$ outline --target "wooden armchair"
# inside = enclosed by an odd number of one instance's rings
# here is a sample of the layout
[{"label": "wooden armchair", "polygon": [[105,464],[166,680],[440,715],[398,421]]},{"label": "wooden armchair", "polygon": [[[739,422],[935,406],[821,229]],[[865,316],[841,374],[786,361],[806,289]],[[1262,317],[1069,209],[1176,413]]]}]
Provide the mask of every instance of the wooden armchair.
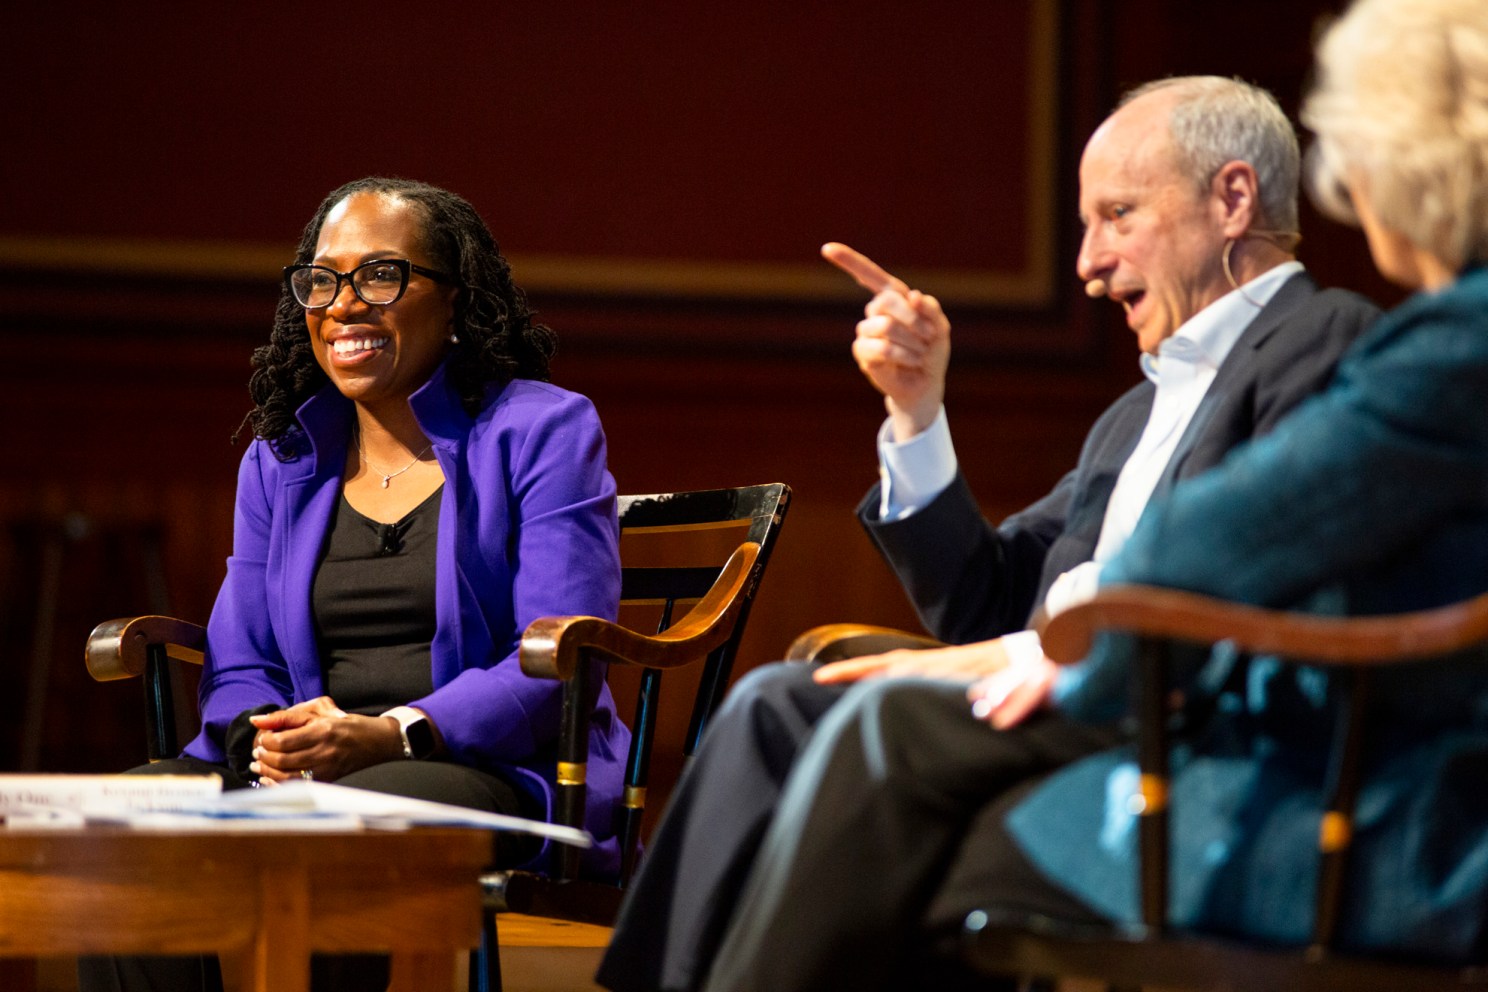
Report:
[{"label": "wooden armchair", "polygon": [[[1054,660],[1069,664],[1086,656],[1097,631],[1119,631],[1137,636],[1138,759],[1142,797],[1139,821],[1139,881],[1143,926],[1133,933],[1082,933],[1055,926],[1033,929],[973,912],[965,923],[966,960],[985,973],[1095,977],[1118,987],[1162,986],[1342,992],[1364,989],[1417,990],[1488,989],[1488,968],[1439,966],[1338,953],[1333,948],[1339,921],[1362,753],[1368,728],[1363,716],[1372,673],[1382,666],[1431,659],[1488,643],[1488,595],[1447,607],[1402,615],[1343,618],[1265,610],[1167,589],[1127,586],[1104,589],[1094,600],[1054,617],[1043,629],[1044,651]],[[1311,943],[1306,948],[1292,950],[1174,931],[1165,924],[1168,895],[1168,664],[1175,647],[1223,642],[1239,650],[1347,672],[1348,689],[1328,758],[1326,808],[1318,841],[1321,857]]]},{"label": "wooden armchair", "polygon": [[941,642],[929,637],[892,628],[864,624],[838,623],[815,627],[798,636],[787,649],[786,660],[822,664],[900,649],[918,650],[946,646]]},{"label": "wooden armchair", "polygon": [[[1046,655],[1064,664],[1085,658],[1098,631],[1121,631],[1138,637],[1138,758],[1141,786],[1139,829],[1139,885],[1144,925],[1134,931],[1076,926],[975,911],[966,919],[962,946],[964,963],[986,976],[1024,975],[1033,987],[1051,988],[1053,978],[1096,979],[1115,989],[1280,989],[1309,992],[1488,990],[1488,961],[1458,968],[1339,953],[1334,950],[1364,738],[1363,702],[1373,669],[1432,658],[1488,644],[1488,595],[1444,608],[1394,616],[1335,618],[1260,609],[1167,589],[1127,586],[1104,589],[1094,600],[1049,620],[1041,633]],[[1171,930],[1165,923],[1168,894],[1168,665],[1175,646],[1229,642],[1240,651],[1349,670],[1349,701],[1340,711],[1329,760],[1327,809],[1319,839],[1322,856],[1312,942],[1295,950]],[[856,625],[831,625],[802,634],[790,650],[794,659],[827,661],[902,647],[934,646],[922,636]]]},{"label": "wooden armchair", "polygon": [[[528,627],[520,645],[520,662],[527,675],[564,680],[554,821],[581,827],[584,821],[588,702],[599,687],[588,684],[588,657],[609,661],[614,675],[627,668],[640,670],[631,749],[626,766],[624,802],[615,814],[622,843],[622,877],[602,880],[578,878],[578,850],[563,847],[552,876],[519,871],[489,873],[482,880],[488,912],[481,961],[472,963],[471,990],[500,990],[495,913],[509,911],[589,923],[611,924],[636,861],[659,710],[661,677],[665,671],[702,662],[681,751],[690,757],[725,690],[750,609],[789,505],[790,487],[779,483],[748,487],[619,497],[622,575],[621,624],[584,616],[540,618]],[[194,702],[173,698],[171,663],[202,664],[205,629],[173,618],[151,616],[108,621],[94,630],[87,643],[87,669],[100,680],[143,676],[145,684],[150,759],[177,754],[177,710],[194,708]],[[657,633],[643,634],[638,611]],[[673,612],[694,603],[679,619]]]}]

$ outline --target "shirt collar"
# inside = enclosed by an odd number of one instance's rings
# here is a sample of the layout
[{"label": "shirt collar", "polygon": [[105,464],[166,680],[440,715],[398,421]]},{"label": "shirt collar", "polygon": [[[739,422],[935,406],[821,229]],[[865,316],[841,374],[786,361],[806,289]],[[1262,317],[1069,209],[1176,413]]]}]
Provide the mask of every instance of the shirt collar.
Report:
[{"label": "shirt collar", "polygon": [[1165,357],[1192,364],[1203,364],[1216,369],[1222,364],[1238,339],[1286,281],[1304,270],[1302,263],[1294,260],[1276,266],[1246,283],[1239,289],[1232,290],[1186,321],[1174,334],[1159,345],[1157,357],[1143,352],[1139,360],[1144,375],[1155,384],[1158,380],[1159,359]]}]

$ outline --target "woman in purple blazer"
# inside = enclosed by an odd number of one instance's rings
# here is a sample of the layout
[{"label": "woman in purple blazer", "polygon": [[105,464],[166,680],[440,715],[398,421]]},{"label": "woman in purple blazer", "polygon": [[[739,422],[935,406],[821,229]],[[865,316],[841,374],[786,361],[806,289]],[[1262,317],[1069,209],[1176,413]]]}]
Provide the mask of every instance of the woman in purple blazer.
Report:
[{"label": "woman in purple blazer", "polygon": [[[307,225],[285,279],[270,341],[253,355],[251,442],[238,473],[233,552],[210,622],[200,700],[204,726],[179,759],[152,766],[154,771],[217,771],[232,786],[307,778],[537,818],[547,817],[554,782],[561,685],[524,676],[516,659],[519,634],[533,619],[554,613],[615,617],[619,592],[617,501],[599,419],[588,400],[546,382],[555,335],[536,322],[489,230],[469,203],[449,192],[416,182],[369,177],[332,191]],[[617,860],[609,813],[619,792],[629,734],[602,687],[590,716],[589,829],[598,843],[587,855],[594,871],[613,869]],[[201,962],[146,962],[143,987],[202,988]],[[136,987],[139,961],[85,964],[83,988]],[[503,834],[500,862],[540,865],[546,852],[535,842]]]},{"label": "woman in purple blazer", "polygon": [[[524,676],[516,661],[517,639],[529,621],[550,614],[615,615],[618,593],[616,501],[600,424],[589,401],[546,383],[555,335],[533,317],[486,225],[463,198],[420,183],[371,177],[332,191],[309,222],[285,279],[270,343],[255,353],[250,424],[255,436],[240,467],[233,555],[208,628],[207,662],[201,686],[202,731],[184,753],[268,784],[302,776],[499,811],[545,817],[552,788],[560,687]],[[629,739],[606,690],[597,701],[590,726],[598,758],[588,770],[596,837],[608,838],[607,798],[621,792],[619,761]],[[594,855],[601,870],[614,858],[612,843]]]}]

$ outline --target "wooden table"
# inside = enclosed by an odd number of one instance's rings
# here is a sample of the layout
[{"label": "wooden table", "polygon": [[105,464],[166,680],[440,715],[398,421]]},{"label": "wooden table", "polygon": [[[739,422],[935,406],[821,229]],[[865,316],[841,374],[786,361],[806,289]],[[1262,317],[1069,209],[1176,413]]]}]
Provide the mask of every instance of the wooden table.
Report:
[{"label": "wooden table", "polygon": [[480,932],[480,895],[477,878],[493,854],[492,835],[480,830],[424,828],[401,832],[152,833],[117,828],[89,828],[77,830],[0,831],[0,957],[94,954],[222,954],[226,982],[252,992],[308,992],[310,952],[376,952],[392,954],[392,991],[427,992],[452,988],[458,951],[476,947]]}]

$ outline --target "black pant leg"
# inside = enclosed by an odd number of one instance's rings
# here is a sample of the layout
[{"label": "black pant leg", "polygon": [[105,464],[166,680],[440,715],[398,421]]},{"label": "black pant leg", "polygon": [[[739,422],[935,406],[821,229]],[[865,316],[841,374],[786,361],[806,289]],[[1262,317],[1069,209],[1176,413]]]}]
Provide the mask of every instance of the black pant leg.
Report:
[{"label": "black pant leg", "polygon": [[1099,925],[1108,922],[1030,863],[1006,828],[1006,816],[1046,779],[1045,775],[1018,784],[981,809],[969,824],[928,906],[902,966],[903,988],[915,985],[947,991],[962,989],[989,992],[1010,992],[1021,987],[1012,972],[1000,983],[962,965],[960,956],[963,925],[972,910],[1002,911],[1019,920],[1039,917],[1066,922]]},{"label": "black pant leg", "polygon": [[[547,819],[542,799],[507,780],[489,772],[449,762],[396,760],[367,767],[339,779],[335,784],[410,798],[431,801],[481,811],[541,820]],[[542,838],[531,835],[512,833],[494,833],[494,867],[515,867],[531,859],[541,850]]]},{"label": "black pant leg", "polygon": [[1003,910],[1016,917],[1042,917],[1075,923],[1097,925],[1107,921],[1045,875],[1026,857],[1006,827],[1006,818],[1021,801],[1047,778],[1042,775],[1013,787],[978,812],[965,831],[925,913],[921,926],[929,938],[940,938],[943,946],[954,941],[967,915],[974,910]]},{"label": "black pant leg", "polygon": [[616,990],[694,989],[701,982],[775,806],[780,788],[821,717],[843,694],[842,688],[813,683],[810,666],[786,662],[754,670],[736,684],[710,726],[700,750],[678,784],[627,893],[615,931],[596,978],[600,984]]},{"label": "black pant leg", "polygon": [[78,984],[82,992],[220,992],[223,987],[218,958],[213,955],[194,957],[129,956],[125,957],[87,956],[78,958]]},{"label": "black pant leg", "polygon": [[918,940],[924,912],[970,823],[980,809],[1017,784],[1110,745],[1115,734],[1043,713],[1008,731],[996,731],[972,716],[962,687],[918,680],[885,680],[859,684],[822,721],[788,781],[705,988],[710,992],[769,989],[775,992],[889,988]]}]

